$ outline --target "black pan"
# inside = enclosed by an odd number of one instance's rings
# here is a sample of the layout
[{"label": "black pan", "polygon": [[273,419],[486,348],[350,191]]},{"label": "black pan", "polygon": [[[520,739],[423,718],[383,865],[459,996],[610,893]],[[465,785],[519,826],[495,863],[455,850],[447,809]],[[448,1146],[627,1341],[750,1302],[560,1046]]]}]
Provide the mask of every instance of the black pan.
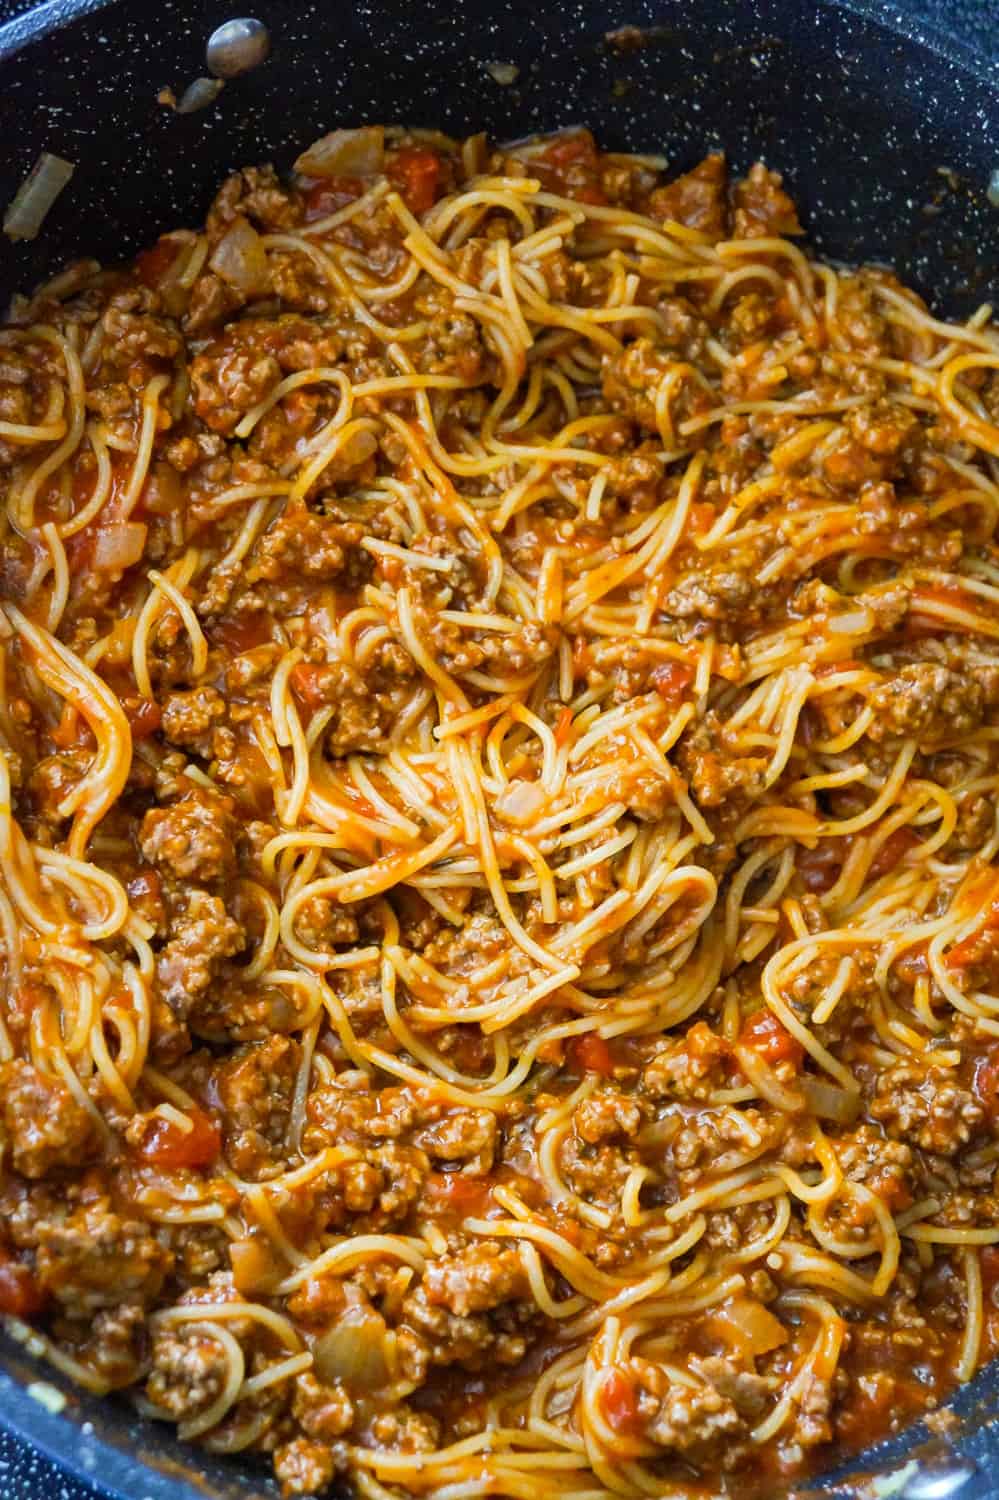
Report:
[{"label": "black pan", "polygon": [[[228,85],[215,107],[180,117],[156,102],[164,85],[178,92],[204,71],[203,47],[210,30],[235,14],[222,0],[57,0],[0,28],[0,205],[8,201],[42,149],[76,162],[77,172],[34,245],[0,248],[0,297],[27,288],[77,254],[120,260],[164,230],[200,220],[220,179],[234,166],[270,159],[285,167],[303,145],[335,124],[379,120],[438,126],[457,134],[484,128],[498,139],[583,122],[608,146],[664,152],[679,171],[720,145],[739,169],[759,156],[785,172],[816,248],[838,261],[888,261],[941,312],[959,316],[999,294],[999,208],[988,201],[988,184],[999,167],[999,63],[873,0],[841,4],[801,0],[482,0],[360,0],[354,5],[313,0],[245,0],[273,31],[274,53],[266,66]],[[257,1500],[277,1493],[261,1471],[183,1450],[164,1429],[137,1422],[125,1407],[72,1397],[65,1416],[52,1416],[25,1388],[41,1374],[22,1349],[0,1349],[0,1420],[75,1473],[94,1479],[121,1500]],[[920,1469],[898,1493],[911,1500],[999,1500],[999,1377],[987,1369],[955,1400],[955,1434],[945,1443],[918,1426],[830,1477],[834,1494],[859,1495],[857,1475],[893,1470],[915,1457]],[[511,61],[521,70],[514,86],[498,86],[483,65]],[[623,48],[607,35],[626,25],[648,28],[639,47]],[[980,21],[996,0],[966,0]]]}]

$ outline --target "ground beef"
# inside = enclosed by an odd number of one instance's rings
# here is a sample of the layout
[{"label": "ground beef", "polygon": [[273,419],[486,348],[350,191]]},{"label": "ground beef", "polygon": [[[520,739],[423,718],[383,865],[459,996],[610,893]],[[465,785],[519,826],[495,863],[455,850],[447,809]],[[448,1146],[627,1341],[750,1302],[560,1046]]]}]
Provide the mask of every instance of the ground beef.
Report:
[{"label": "ground beef", "polygon": [[98,1199],[75,1210],[62,1222],[44,1221],[39,1225],[35,1260],[37,1277],[42,1289],[59,1302],[70,1316],[87,1318],[103,1307],[117,1308],[124,1300],[148,1305],[156,1299],[172,1266],[172,1256],[143,1222],[127,1220],[111,1210],[106,1199]]},{"label": "ground beef", "polygon": [[445,1161],[459,1161],[465,1164],[468,1171],[484,1174],[491,1170],[497,1146],[497,1124],[495,1115],[490,1110],[463,1110],[449,1113],[439,1120],[414,1133],[413,1141],[432,1158]]},{"label": "ground beef", "polygon": [[321,1382],[312,1371],[307,1371],[295,1378],[291,1413],[308,1437],[321,1441],[330,1442],[348,1431],[353,1424],[355,1413],[353,1404],[341,1383],[326,1384]]},{"label": "ground beef", "polygon": [[868,732],[875,740],[894,734],[929,741],[961,736],[977,728],[984,716],[984,695],[981,685],[966,673],[928,662],[920,662],[903,667],[898,674],[879,684],[869,695],[868,702],[876,717]]},{"label": "ground beef", "polygon": [[211,731],[220,725],[226,715],[226,701],[217,689],[206,685],[186,691],[168,693],[161,706],[161,726],[164,737],[174,744],[191,749],[202,755],[211,753]]},{"label": "ground beef", "polygon": [[727,748],[723,728],[710,712],[683,736],[677,748],[676,758],[678,766],[687,781],[695,801],[703,808],[718,808],[738,794],[744,798],[756,798],[763,790],[770,761],[766,756],[739,754]]},{"label": "ground beef", "polygon": [[473,384],[480,379],[489,359],[480,324],[466,313],[453,308],[453,296],[442,288],[436,288],[417,301],[416,309],[428,318],[428,330],[419,356],[421,367],[439,374],[457,375]]},{"label": "ground beef", "polygon": [[885,400],[870,405],[858,407],[848,414],[844,425],[859,445],[879,458],[893,458],[920,429],[916,415],[905,406]]},{"label": "ground beef", "polygon": [[146,1358],[146,1317],[142,1306],[136,1303],[124,1302],[119,1306],[100,1310],[94,1315],[89,1337],[83,1351],[85,1362],[113,1389],[123,1389],[141,1378]]},{"label": "ground beef", "polygon": [[208,213],[206,225],[210,240],[214,243],[240,215],[247,216],[260,231],[287,232],[302,223],[304,212],[300,195],[282,183],[273,165],[247,167],[229,176],[219,190]]},{"label": "ground beef", "polygon": [[295,925],[296,936],[308,947],[317,951],[328,951],[339,945],[349,945],[357,942],[359,934],[357,918],[353,911],[338,905],[335,901],[319,896],[313,896],[302,902],[296,914]]},{"label": "ground beef", "polygon": [[224,899],[195,888],[175,899],[168,929],[169,939],[157,956],[156,968],[157,980],[162,997],[180,1018],[186,1017],[201,994],[208,989],[224,961],[240,953],[246,945],[246,934],[238,922],[228,914]]},{"label": "ground beef", "polygon": [[695,1366],[697,1374],[716,1389],[722,1397],[730,1400],[742,1416],[757,1420],[763,1416],[769,1401],[780,1383],[773,1377],[759,1374],[740,1368],[730,1360],[718,1355],[696,1359]]},{"label": "ground beef", "polygon": [[229,799],[197,786],[169,807],[151,809],[143,819],[139,836],[140,847],[146,860],[174,878],[182,881],[193,880],[206,883],[224,880],[232,874],[235,862],[235,843],[238,826],[233,816],[233,805]]},{"label": "ground beef", "polygon": [[333,1452],[327,1445],[307,1438],[296,1438],[277,1448],[274,1453],[274,1472],[281,1484],[283,1497],[299,1495],[317,1495],[326,1492],[335,1475],[337,1466]]},{"label": "ground beef", "polygon": [[[495,1313],[481,1312],[455,1313],[434,1297],[424,1282],[403,1298],[402,1313],[403,1322],[425,1343],[430,1363],[436,1365],[456,1364],[468,1370],[480,1370],[491,1361],[503,1365],[515,1365],[524,1357],[528,1341],[515,1325],[510,1330],[497,1325]],[[449,1275],[446,1270],[439,1282],[440,1290],[460,1302],[475,1295],[476,1277],[470,1281],[458,1270]],[[506,1284],[507,1271],[500,1272],[493,1284],[496,1288]],[[487,1297],[488,1271],[482,1279],[480,1294]],[[534,1305],[525,1303],[526,1314],[533,1317]]]},{"label": "ground beef", "polygon": [[98,1141],[94,1120],[59,1077],[43,1073],[27,1062],[16,1059],[0,1068],[0,1096],[3,1100],[3,1119],[15,1169],[28,1178],[40,1179],[59,1167],[80,1167],[93,1157]]},{"label": "ground beef", "polygon": [[391,648],[378,651],[379,661],[363,673],[345,662],[331,662],[317,679],[316,695],[318,700],[335,704],[336,708],[326,739],[326,747],[331,757],[340,758],[355,752],[385,753],[401,709],[409,699],[415,668],[407,652]]},{"label": "ground beef", "polygon": [[724,1065],[731,1053],[728,1044],[701,1020],[690,1027],[685,1037],[666,1041],[658,1047],[642,1074],[642,1088],[654,1099],[668,1100],[672,1098],[687,1100],[705,1098],[723,1085]]},{"label": "ground beef", "polygon": [[[297,1193],[281,1209],[281,1218],[293,1231],[307,1237],[316,1233],[349,1230],[353,1233],[379,1233],[395,1227],[405,1219],[419,1199],[429,1171],[429,1160],[424,1152],[414,1147],[391,1142],[365,1148],[361,1159],[344,1162],[312,1179],[307,1189]],[[310,1144],[314,1146],[318,1143],[313,1134]]]},{"label": "ground beef", "polygon": [[280,367],[272,354],[237,345],[233,350],[199,354],[192,362],[190,374],[195,409],[198,415],[212,430],[228,436],[246,413],[259,402],[281,377]]},{"label": "ground beef", "polygon": [[64,820],[59,810],[60,805],[86,773],[93,759],[92,752],[85,749],[78,749],[42,757],[34,767],[28,781],[28,787],[39,816],[51,826],[57,826]]},{"label": "ground beef", "polygon": [[207,1409],[223,1390],[228,1370],[228,1359],[219,1341],[199,1329],[181,1326],[161,1328],[153,1337],[150,1358],[150,1374],[144,1391],[148,1399],[176,1422],[188,1420]]},{"label": "ground beef", "polygon": [[104,316],[104,358],[125,369],[140,357],[172,361],[182,350],[182,340],[179,330],[173,322],[154,315],[149,310],[157,305],[155,295],[143,287],[115,293]]},{"label": "ground beef", "polygon": [[769,170],[761,163],[756,163],[743,181],[736,183],[733,192],[733,236],[738,239],[742,238],[797,235],[802,233],[794,203],[782,188],[781,174]]},{"label": "ground beef", "polygon": [[752,1108],[737,1111],[729,1107],[717,1107],[684,1114],[681,1127],[671,1148],[673,1164],[678,1172],[696,1175],[699,1170],[726,1171],[732,1166],[727,1156],[744,1154],[749,1147],[754,1153],[775,1147],[785,1134],[785,1121]]},{"label": "ground beef", "polygon": [[909,1185],[914,1163],[913,1151],[910,1146],[901,1141],[886,1138],[878,1126],[863,1123],[853,1132],[836,1138],[834,1144],[841,1168],[847,1179],[864,1184],[891,1205],[909,1203],[913,1197]]},{"label": "ground beef", "polygon": [[690,171],[653,192],[649,197],[648,211],[657,218],[675,222],[706,234],[713,240],[723,239],[727,232],[727,174],[724,156],[718,153],[708,156]]},{"label": "ground beef", "polygon": [[602,385],[604,395],[612,409],[627,415],[648,431],[657,433],[656,396],[659,386],[675,362],[674,352],[658,346],[644,336],[627,344],[619,355],[605,356]]},{"label": "ground beef", "polygon": [[448,672],[458,676],[481,668],[501,678],[519,676],[536,669],[552,656],[556,645],[556,633],[550,629],[530,623],[510,632],[482,632],[473,634],[422,610],[419,620],[419,633],[424,637],[434,656]]},{"label": "ground beef", "polygon": [[984,1110],[973,1094],[959,1085],[949,1070],[928,1067],[906,1061],[898,1063],[878,1075],[870,1110],[871,1115],[883,1124],[888,1134],[894,1138],[910,1141],[924,1150],[946,1156],[954,1156],[968,1143],[985,1119]]},{"label": "ground beef", "polygon": [[278,1036],[242,1048],[216,1071],[216,1087],[225,1113],[226,1131],[225,1148],[227,1157],[234,1171],[253,1180],[265,1174],[271,1163],[285,1152],[293,1092],[301,1058],[300,1045],[288,1037]]},{"label": "ground beef", "polygon": [[346,1142],[376,1143],[401,1137],[420,1117],[417,1100],[408,1088],[391,1087],[376,1091],[371,1090],[367,1074],[341,1074],[333,1085],[313,1090],[308,1098],[309,1125],[324,1142],[335,1140]]},{"label": "ground beef", "polygon": [[637,1100],[617,1092],[601,1091],[584,1100],[574,1111],[573,1119],[574,1129],[587,1144],[597,1144],[606,1140],[634,1138],[641,1126],[643,1118],[641,1106]]},{"label": "ground beef", "polygon": [[684,577],[666,593],[662,606],[664,615],[682,620],[713,621],[730,621],[734,618],[749,619],[758,611],[758,589],[747,575],[729,568],[700,569]]},{"label": "ground beef", "polygon": [[257,548],[249,577],[272,581],[297,578],[302,575],[310,579],[333,580],[344,571],[349,553],[357,548],[364,534],[364,528],[357,522],[339,522],[311,512],[305,506],[287,510],[263,536]]},{"label": "ground beef", "polygon": [[206,271],[197,277],[192,288],[188,309],[183,319],[183,329],[188,338],[197,337],[216,327],[243,306],[245,301],[241,294],[224,282],[212,271]]},{"label": "ground beef", "polygon": [[889,353],[890,337],[890,326],[879,309],[876,294],[876,282],[869,273],[862,272],[857,275],[843,278],[840,283],[837,309],[836,330],[850,347],[871,356]]},{"label": "ground beef", "polygon": [[429,1303],[446,1307],[449,1312],[461,1316],[490,1310],[511,1299],[522,1296],[526,1288],[526,1277],[517,1252],[491,1241],[479,1241],[458,1254],[439,1258],[428,1265],[423,1282]]},{"label": "ground beef", "polygon": [[636,1365],[641,1389],[657,1398],[657,1405],[645,1427],[646,1437],[659,1447],[687,1457],[694,1462],[705,1462],[746,1431],[746,1424],[731,1400],[711,1384],[691,1386],[670,1381],[663,1371],[644,1362],[632,1361]]},{"label": "ground beef", "polygon": [[564,1180],[574,1193],[586,1202],[613,1211],[619,1207],[621,1192],[630,1173],[639,1160],[636,1152],[620,1144],[612,1145],[605,1143],[591,1145],[573,1132],[562,1141],[558,1154],[558,1163]]},{"label": "ground beef", "polygon": [[979,793],[970,793],[957,799],[957,820],[953,834],[945,847],[945,851],[952,850],[960,854],[979,850],[992,835],[996,826],[996,809],[988,797]]}]

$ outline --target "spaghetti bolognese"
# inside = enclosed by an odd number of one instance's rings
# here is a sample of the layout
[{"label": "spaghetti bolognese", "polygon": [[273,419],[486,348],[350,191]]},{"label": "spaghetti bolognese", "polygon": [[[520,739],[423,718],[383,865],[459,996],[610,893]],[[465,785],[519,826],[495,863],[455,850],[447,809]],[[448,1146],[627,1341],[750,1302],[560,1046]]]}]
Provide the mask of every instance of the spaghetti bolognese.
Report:
[{"label": "spaghetti bolognese", "polygon": [[731,183],[720,155],[671,180],[659,158],[602,153],[583,129],[511,147],[372,127],[334,132],[302,154],[288,183],[266,167],[232,175],[200,228],[169,233],[123,268],[78,263],[15,307],[0,334],[2,870],[0,1305],[8,1328],[91,1392],[132,1391],[141,1411],[216,1451],[268,1453],[287,1495],[321,1493],[339,1477],[367,1498],[549,1494],[569,1499],[771,1490],[931,1408],[997,1350],[999,1258],[999,623],[999,342],[986,307],[963,324],[944,323],[887,271],[837,269],[808,256],[782,180],[761,164]]}]

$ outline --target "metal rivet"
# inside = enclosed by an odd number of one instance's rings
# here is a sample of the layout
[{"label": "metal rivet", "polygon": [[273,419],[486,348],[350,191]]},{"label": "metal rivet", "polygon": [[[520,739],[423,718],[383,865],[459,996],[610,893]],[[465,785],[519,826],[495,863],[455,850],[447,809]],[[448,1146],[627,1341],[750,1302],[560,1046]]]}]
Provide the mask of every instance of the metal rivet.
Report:
[{"label": "metal rivet", "polygon": [[270,35],[266,26],[258,20],[251,18],[239,18],[227,22],[217,28],[209,38],[206,48],[206,59],[209,70],[217,77],[232,78],[256,68],[266,60],[270,51]]}]

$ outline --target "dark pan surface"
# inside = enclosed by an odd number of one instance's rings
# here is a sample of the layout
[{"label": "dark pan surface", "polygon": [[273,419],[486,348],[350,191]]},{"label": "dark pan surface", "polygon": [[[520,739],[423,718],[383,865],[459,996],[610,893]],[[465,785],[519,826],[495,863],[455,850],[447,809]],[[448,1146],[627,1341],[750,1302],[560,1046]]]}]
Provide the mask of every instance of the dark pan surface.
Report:
[{"label": "dark pan surface", "polygon": [[[741,170],[759,155],[785,172],[815,246],[833,259],[889,261],[941,311],[958,316],[999,295],[999,211],[984,191],[999,162],[999,2],[990,0],[924,0],[923,14],[961,25],[962,10],[977,31],[979,50],[878,0],[842,5],[812,0],[565,0],[557,5],[510,0],[417,6],[410,0],[362,0],[351,6],[320,0],[266,0],[246,6],[273,29],[274,57],[261,71],[228,85],[214,109],[178,118],[155,101],[162,86],[180,91],[203,70],[203,44],[210,30],[239,10],[218,0],[56,0],[0,29],[0,205],[9,200],[41,149],[54,151],[77,163],[77,172],[34,246],[0,245],[0,297],[28,288],[76,254],[119,260],[164,230],[200,220],[222,175],[237,165],[271,159],[285,167],[308,140],[337,124],[385,119],[462,131],[485,128],[498,138],[585,122],[606,145],[663,151],[678,172],[718,145]],[[136,1422],[124,1407],[72,1398],[67,1418],[52,1416],[23,1389],[40,1372],[20,1350],[0,1350],[0,1417],[8,1428],[120,1500],[263,1500],[277,1491],[254,1469],[181,1451],[166,1428]],[[988,1370],[959,1396],[957,1448],[978,1464],[957,1500],[999,1500],[999,1433],[986,1423],[999,1409],[999,1372]],[[35,1472],[22,1483],[6,1472],[0,1449],[1,1500],[76,1500],[84,1493],[68,1482],[49,1490]],[[851,1468],[853,1473],[904,1461],[929,1435],[919,1427]],[[604,36],[624,24],[654,28],[644,48],[621,53]],[[517,63],[521,75],[511,89],[495,85],[483,65],[493,60]],[[832,1492],[856,1496],[856,1483],[846,1480]]]},{"label": "dark pan surface", "polygon": [[[115,259],[156,233],[199,217],[225,170],[265,158],[287,164],[301,144],[336,123],[386,118],[454,130],[484,127],[500,138],[585,120],[607,145],[662,150],[680,170],[720,143],[739,167],[760,155],[785,171],[821,249],[838,259],[891,259],[902,274],[955,313],[971,309],[999,279],[999,219],[981,191],[999,160],[999,69],[984,65],[977,79],[952,47],[950,58],[835,7],[810,0],[630,0],[539,6],[531,0],[417,7],[404,0],[331,7],[320,0],[262,0],[257,12],[275,32],[274,56],[265,67],[228,87],[214,108],[182,118],[155,102],[164,84],[180,90],[203,70],[203,38],[233,10],[221,0],[163,0],[154,7],[125,1],[69,25],[6,62],[0,78],[0,136],[7,146],[0,169],[0,202],[6,202],[43,147],[79,163],[76,179],[59,201],[39,242],[3,254],[2,282],[28,284],[75,253]],[[626,23],[655,26],[646,48],[622,54],[604,42],[604,34]],[[514,62],[522,71],[514,87],[498,87],[482,66],[491,59]],[[57,0],[48,9],[60,16],[97,0]]]}]

